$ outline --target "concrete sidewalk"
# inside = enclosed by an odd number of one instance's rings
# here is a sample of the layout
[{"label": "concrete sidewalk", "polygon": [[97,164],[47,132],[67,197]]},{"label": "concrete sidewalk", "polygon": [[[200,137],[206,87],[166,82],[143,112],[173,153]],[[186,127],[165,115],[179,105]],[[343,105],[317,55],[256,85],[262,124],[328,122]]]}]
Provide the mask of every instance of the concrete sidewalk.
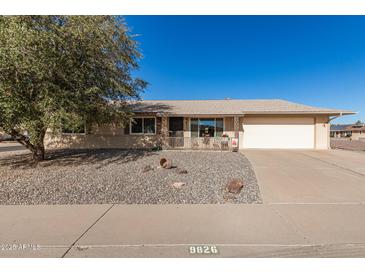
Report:
[{"label": "concrete sidewalk", "polygon": [[[202,257],[206,256],[211,257],[365,257],[365,204],[343,205],[227,205],[85,205],[63,206],[0,206],[0,244],[30,244],[39,245],[39,250],[0,250],[0,257]],[[217,245],[218,255],[191,255],[188,248],[192,245]]]}]

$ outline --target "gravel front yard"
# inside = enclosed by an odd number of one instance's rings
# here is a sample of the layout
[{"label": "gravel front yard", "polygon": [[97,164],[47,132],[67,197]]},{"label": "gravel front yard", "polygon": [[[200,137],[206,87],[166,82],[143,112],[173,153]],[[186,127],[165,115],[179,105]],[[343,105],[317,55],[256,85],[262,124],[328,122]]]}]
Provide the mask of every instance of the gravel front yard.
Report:
[{"label": "gravel front yard", "polygon": [[[35,167],[29,166],[27,154],[0,154],[0,204],[92,204],[109,203],[132,204],[199,204],[234,203],[262,203],[259,189],[254,172],[250,163],[241,153],[200,151],[162,151],[156,152],[112,150],[96,150],[94,151],[57,151],[49,154],[49,159]],[[228,181],[235,178],[243,179],[245,184],[240,194],[227,194],[225,187]],[[173,160],[173,169],[158,168],[159,161],[163,156]],[[170,185],[176,182],[186,183],[179,190]],[[186,169],[188,174],[178,174],[180,169]],[[146,165],[151,165],[152,170],[144,172]]]},{"label": "gravel front yard", "polygon": [[357,151],[361,151],[365,152],[365,141],[354,140],[344,139],[345,140],[339,139],[331,139],[331,148],[337,149],[341,149]]}]

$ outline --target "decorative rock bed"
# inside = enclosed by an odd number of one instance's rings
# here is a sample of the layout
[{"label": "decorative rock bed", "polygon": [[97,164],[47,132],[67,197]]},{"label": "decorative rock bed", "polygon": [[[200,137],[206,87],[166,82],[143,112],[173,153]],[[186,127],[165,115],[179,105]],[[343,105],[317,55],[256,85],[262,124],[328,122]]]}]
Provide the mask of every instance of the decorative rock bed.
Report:
[{"label": "decorative rock bed", "polygon": [[[262,203],[259,189],[254,172],[250,163],[242,153],[202,151],[160,151],[156,152],[112,150],[95,150],[93,151],[57,151],[49,154],[50,159],[33,167],[28,165],[24,155],[16,155],[0,156],[0,204],[89,204],[108,203],[131,204],[198,204],[235,203]],[[226,184],[232,179],[240,179],[245,182],[241,191],[235,195],[231,194],[227,196]],[[168,169],[159,167],[161,158],[171,159],[173,163],[172,168]],[[171,187],[175,182],[179,182],[178,187]]]}]

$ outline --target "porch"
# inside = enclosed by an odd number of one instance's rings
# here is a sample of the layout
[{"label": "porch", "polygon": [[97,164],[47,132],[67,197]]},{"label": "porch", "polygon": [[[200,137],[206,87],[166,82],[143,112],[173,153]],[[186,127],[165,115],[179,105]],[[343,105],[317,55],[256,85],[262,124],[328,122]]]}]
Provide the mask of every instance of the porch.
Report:
[{"label": "porch", "polygon": [[232,138],[226,137],[167,137],[164,149],[168,149],[195,150],[211,150],[224,151],[228,151],[232,150]]},{"label": "porch", "polygon": [[227,151],[232,150],[235,145],[237,145],[238,139],[239,117],[208,117],[210,116],[198,117],[162,117],[161,130],[164,149],[176,149],[199,150],[216,150]]}]

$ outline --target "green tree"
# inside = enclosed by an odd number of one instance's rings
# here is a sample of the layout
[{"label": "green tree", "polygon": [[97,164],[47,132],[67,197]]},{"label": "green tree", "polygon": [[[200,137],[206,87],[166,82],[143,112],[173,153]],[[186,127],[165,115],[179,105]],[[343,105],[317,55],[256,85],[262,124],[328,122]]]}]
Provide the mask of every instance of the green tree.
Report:
[{"label": "green tree", "polygon": [[138,61],[141,57],[137,43],[130,34],[123,18],[111,16],[0,16],[0,128],[6,133],[11,135],[32,152],[34,160],[43,160],[45,155],[44,142],[46,130],[50,129],[54,132],[59,130],[63,122],[69,127],[79,128],[81,124],[105,123],[113,121],[124,123],[131,115],[126,102],[131,99],[138,99],[140,93],[146,86],[146,82],[132,75],[133,70],[138,69]]}]

